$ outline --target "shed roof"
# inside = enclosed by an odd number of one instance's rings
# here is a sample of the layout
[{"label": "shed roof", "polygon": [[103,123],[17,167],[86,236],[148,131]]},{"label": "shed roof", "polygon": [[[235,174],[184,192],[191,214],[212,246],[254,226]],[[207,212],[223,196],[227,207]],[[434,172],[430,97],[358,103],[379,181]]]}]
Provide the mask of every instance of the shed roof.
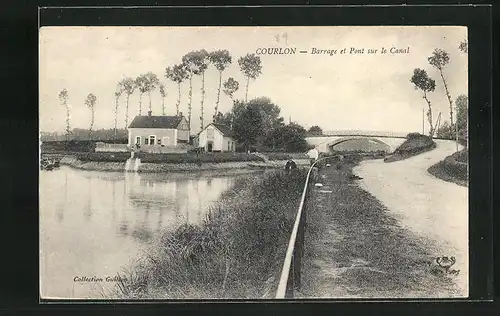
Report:
[{"label": "shed roof", "polygon": [[211,125],[218,129],[222,134],[225,137],[233,137],[233,133],[230,127],[226,125],[218,123],[210,123],[202,130],[198,133],[198,135],[209,126]]},{"label": "shed roof", "polygon": [[170,129],[176,129],[180,123],[184,116],[136,116],[129,126],[129,128],[149,128]]}]

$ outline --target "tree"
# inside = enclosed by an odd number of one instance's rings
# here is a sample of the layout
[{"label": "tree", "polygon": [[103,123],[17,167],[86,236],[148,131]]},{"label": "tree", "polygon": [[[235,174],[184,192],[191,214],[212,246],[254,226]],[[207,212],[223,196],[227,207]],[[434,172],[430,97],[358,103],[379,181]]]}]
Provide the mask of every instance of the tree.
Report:
[{"label": "tree", "polygon": [[152,112],[151,96],[151,92],[155,90],[157,88],[160,83],[158,78],[155,73],[149,72],[144,75],[144,85],[146,90],[144,90],[148,93],[149,101],[149,111]]},{"label": "tree", "polygon": [[161,83],[159,85],[159,92],[162,99],[162,115],[164,116],[166,115],[165,111],[165,107],[164,100],[166,96],[165,84]]},{"label": "tree", "polygon": [[438,128],[438,129],[436,132],[436,136],[440,138],[447,139],[453,139],[455,134],[452,126],[446,121]]},{"label": "tree", "polygon": [[234,104],[234,94],[239,88],[239,82],[234,79],[233,77],[230,77],[224,82],[223,87],[223,91],[233,102]]},{"label": "tree", "polygon": [[[188,74],[189,84],[189,92],[188,115],[188,120],[189,130],[191,127],[192,100],[192,79],[193,75],[199,75],[207,69],[203,69],[207,55],[206,51],[202,50],[203,51],[196,51],[190,52],[182,57],[182,63],[184,64]],[[202,86],[202,106],[203,108],[204,92],[204,86]],[[204,85],[204,79],[203,82]]]},{"label": "tree", "polygon": [[464,39],[459,45],[459,50],[465,53],[468,53],[468,43],[466,39]]},{"label": "tree", "polygon": [[209,53],[210,61],[215,67],[219,72],[219,81],[216,101],[213,120],[215,121],[218,114],[218,109],[220,100],[220,96],[222,81],[222,75],[225,69],[231,64],[232,60],[231,56],[227,50],[220,50]]},{"label": "tree", "polygon": [[207,70],[210,60],[208,52],[203,49],[202,50],[196,51],[193,59],[191,60],[194,64],[196,70],[193,74],[200,75],[202,79],[201,94],[201,101],[200,106],[201,110],[200,117],[200,130],[204,129],[204,110],[205,88],[205,71]]},{"label": "tree", "polygon": [[177,64],[179,65],[175,65],[172,67],[167,67],[166,70],[166,78],[178,84],[178,97],[176,105],[176,115],[179,115],[179,110],[181,98],[181,83],[189,77],[187,70],[184,64]]},{"label": "tree", "polygon": [[131,96],[134,92],[136,88],[136,83],[133,78],[128,77],[119,82],[120,87],[121,85],[121,90],[126,93],[127,98],[126,99],[125,120],[125,128],[128,128],[128,120],[129,106],[129,102],[130,94]]},{"label": "tree", "polygon": [[445,89],[445,93],[447,97],[449,103],[450,117],[450,126],[453,126],[453,103],[452,98],[448,90],[447,84],[443,74],[443,69],[449,62],[449,56],[447,52],[441,49],[435,49],[432,56],[428,58],[429,63],[434,67],[439,70],[443,83]]},{"label": "tree", "polygon": [[124,92],[123,87],[120,83],[119,83],[115,92],[115,106],[114,111],[115,115],[114,126],[114,140],[116,143],[117,133],[117,123],[118,115],[119,99],[123,92]]},{"label": "tree", "polygon": [[319,136],[323,134],[322,128],[316,125],[311,127],[310,127],[308,131],[308,135],[313,136]]},{"label": "tree", "polygon": [[465,95],[459,95],[456,99],[455,103],[456,105],[456,130],[460,138],[466,140],[468,133],[468,97]]},{"label": "tree", "polygon": [[58,96],[61,103],[65,108],[66,112],[66,141],[69,141],[70,133],[70,110],[68,104],[68,91],[65,89],[63,89],[59,94]]},{"label": "tree", "polygon": [[140,74],[135,80],[135,85],[136,87],[139,91],[139,110],[138,114],[139,116],[142,115],[142,95],[148,91],[147,80],[144,74]]},{"label": "tree", "polygon": [[248,54],[245,56],[239,58],[238,62],[241,71],[244,75],[247,81],[246,85],[245,102],[247,102],[248,96],[249,79],[256,79],[262,72],[262,65],[260,57],[254,54]]},{"label": "tree", "polygon": [[85,105],[90,109],[91,113],[91,119],[89,131],[89,140],[92,140],[92,129],[94,124],[95,116],[95,106],[97,99],[95,95],[91,93],[89,94],[88,94],[85,100]]},{"label": "tree", "polygon": [[415,85],[415,89],[420,89],[423,93],[423,97],[426,101],[428,106],[427,116],[430,128],[429,132],[429,136],[432,138],[434,134],[434,130],[432,116],[432,110],[431,103],[426,94],[435,90],[435,80],[429,78],[426,71],[422,69],[416,68],[410,81]]},{"label": "tree", "polygon": [[273,148],[274,150],[279,149],[280,151],[291,152],[303,152],[308,149],[308,145],[305,138],[307,133],[305,129],[301,126],[295,123],[290,123],[290,124],[281,126],[273,130],[272,132],[266,140],[266,146]]},{"label": "tree", "polygon": [[241,111],[241,113],[233,118],[233,124],[232,129],[236,140],[244,144],[246,152],[248,151],[252,145],[256,144],[258,136],[260,135],[262,122],[261,112],[259,108],[255,106],[246,105]]}]

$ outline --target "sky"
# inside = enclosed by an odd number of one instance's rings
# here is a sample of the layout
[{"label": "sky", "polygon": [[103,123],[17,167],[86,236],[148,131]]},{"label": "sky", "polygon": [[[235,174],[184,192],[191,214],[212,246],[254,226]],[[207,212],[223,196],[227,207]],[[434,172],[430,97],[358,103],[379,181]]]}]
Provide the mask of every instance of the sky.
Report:
[{"label": "sky", "polygon": [[[437,47],[449,52],[450,62],[443,72],[453,99],[468,92],[467,55],[458,49],[460,42],[467,38],[467,28],[456,26],[375,27],[329,26],[325,27],[44,27],[40,29],[39,110],[41,132],[64,132],[66,113],[57,96],[64,87],[69,93],[70,120],[72,128],[89,128],[92,112],[83,104],[87,95],[92,92],[97,98],[94,129],[114,127],[114,94],[118,82],[125,77],[135,78],[139,75],[151,71],[166,85],[167,95],[165,100],[167,115],[174,115],[177,96],[177,85],[165,78],[165,68],[181,62],[181,57],[190,51],[204,49],[210,51],[225,49],[232,55],[232,64],[223,74],[223,82],[230,76],[240,82],[240,88],[234,96],[244,100],[245,90],[245,79],[239,68],[237,60],[248,53],[256,53],[258,48],[288,47],[297,49],[296,55],[260,55],[263,73],[249,84],[248,99],[266,96],[281,108],[281,114],[287,122],[291,120],[307,128],[318,124],[324,131],[339,130],[359,130],[401,132],[422,132],[422,109],[428,107],[420,92],[409,82],[415,68],[425,69],[436,82],[436,91],[429,94],[435,119],[442,112],[441,122],[449,119],[448,103],[438,70],[429,65],[427,59]],[[209,122],[213,114],[218,86],[218,71],[211,65],[205,73],[205,124]],[[192,131],[197,132],[200,128],[201,78],[195,76],[193,80]],[[138,112],[139,96],[137,92],[130,97],[129,122]],[[188,90],[189,86],[187,82],[181,86],[182,92],[180,110],[187,116]],[[151,96],[153,115],[161,115],[161,98],[157,90]],[[119,100],[118,127],[123,128],[125,124],[125,96]],[[226,112],[232,108],[232,100],[221,92],[219,111]],[[320,50],[337,49],[337,55],[311,54],[313,48]],[[394,54],[389,51],[393,48],[409,49],[409,53]],[[148,95],[143,94],[143,116],[149,105]],[[364,54],[348,54],[351,48],[364,49]],[[368,54],[367,49],[378,49],[376,54]],[[380,53],[382,46],[388,53]],[[344,47],[347,53],[339,54]],[[309,52],[301,55],[300,50]]]}]

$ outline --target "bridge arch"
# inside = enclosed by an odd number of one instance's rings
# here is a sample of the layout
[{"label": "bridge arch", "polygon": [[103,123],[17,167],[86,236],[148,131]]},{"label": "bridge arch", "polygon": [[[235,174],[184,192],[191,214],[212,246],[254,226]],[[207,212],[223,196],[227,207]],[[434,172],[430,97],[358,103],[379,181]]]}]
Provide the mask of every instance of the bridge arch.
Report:
[{"label": "bridge arch", "polygon": [[[375,151],[382,150],[388,153],[392,152],[396,148],[394,148],[389,144],[380,139],[375,137],[365,136],[352,136],[348,137],[342,137],[338,139],[331,141],[327,143],[327,147],[330,152],[334,151],[334,147],[352,141],[367,141],[368,145],[362,150],[367,151]],[[369,142],[376,143],[372,147]]]}]

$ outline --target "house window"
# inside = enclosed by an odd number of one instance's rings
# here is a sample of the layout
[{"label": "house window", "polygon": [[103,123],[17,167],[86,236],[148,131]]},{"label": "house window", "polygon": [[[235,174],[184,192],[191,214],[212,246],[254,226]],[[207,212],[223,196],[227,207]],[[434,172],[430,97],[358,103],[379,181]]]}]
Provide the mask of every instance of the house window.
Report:
[{"label": "house window", "polygon": [[212,129],[207,129],[207,139],[214,139],[214,130]]},{"label": "house window", "polygon": [[147,138],[145,138],[145,142],[144,143],[145,145],[149,145],[149,139]]},{"label": "house window", "polygon": [[156,136],[154,135],[150,135],[149,137],[149,141],[150,145],[155,145]]},{"label": "house window", "polygon": [[136,136],[136,140],[135,144],[138,145],[142,144],[141,143],[141,137],[140,136]]},{"label": "house window", "polygon": [[159,138],[158,137],[157,144],[159,145],[163,144],[162,143],[161,139]]}]

